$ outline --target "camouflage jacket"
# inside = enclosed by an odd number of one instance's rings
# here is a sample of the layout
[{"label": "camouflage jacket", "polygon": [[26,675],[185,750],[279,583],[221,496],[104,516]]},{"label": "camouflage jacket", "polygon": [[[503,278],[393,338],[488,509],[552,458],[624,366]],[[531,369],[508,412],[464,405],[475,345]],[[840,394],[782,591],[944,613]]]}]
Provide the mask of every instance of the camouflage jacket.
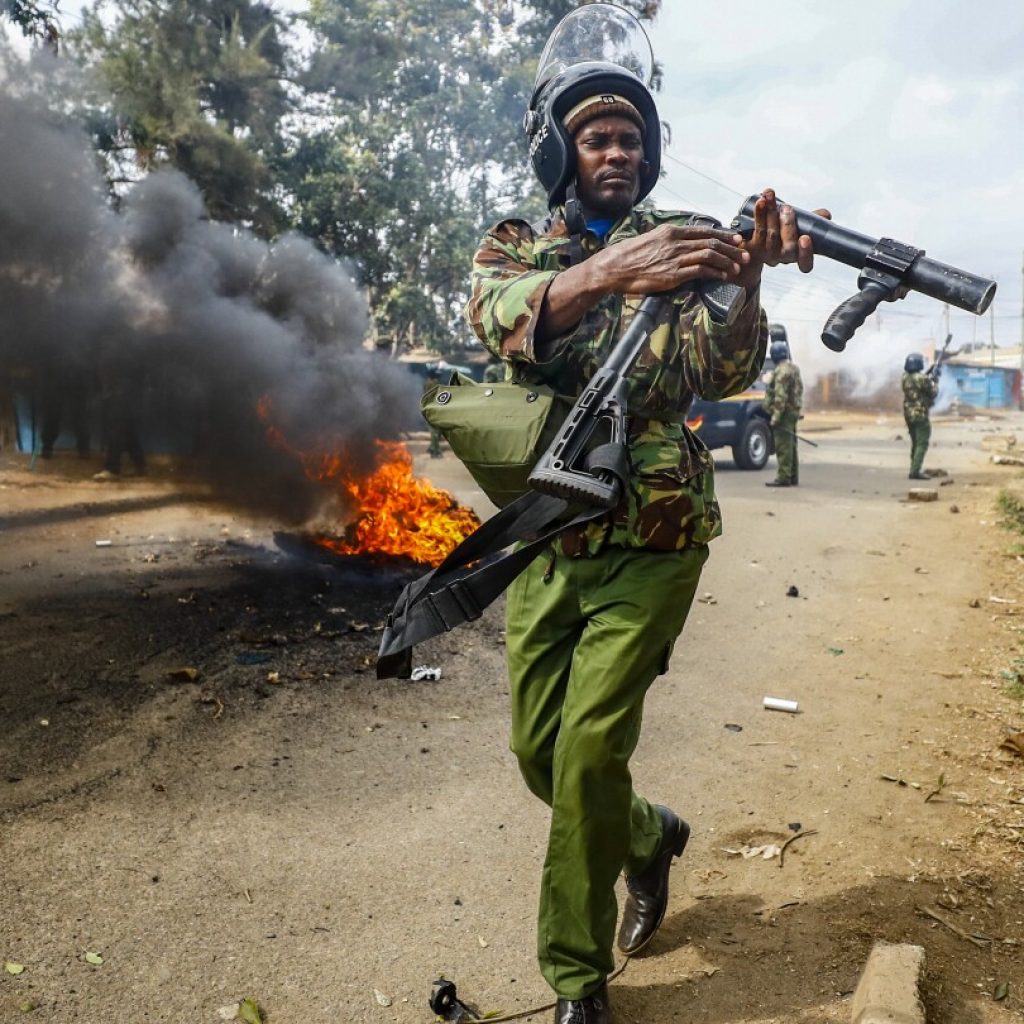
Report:
[{"label": "camouflage jacket", "polygon": [[[721,516],[714,494],[712,457],[685,425],[685,414],[695,394],[714,400],[743,391],[756,376],[765,354],[768,322],[757,301],[750,298],[731,328],[713,323],[691,285],[671,293],[671,303],[629,374],[629,485],[618,507],[603,518],[561,535],[562,551],[576,557],[596,553],[606,544],[671,551],[704,544],[721,533]],[[576,327],[548,344],[549,360],[539,360],[533,342],[538,315],[551,280],[569,265],[569,237],[560,209],[538,231],[519,218],[501,221],[487,233],[476,253],[466,317],[484,346],[510,363],[516,380],[547,383],[563,394],[578,397],[629,325],[643,296],[609,294],[587,313]],[[692,214],[660,212],[640,205],[614,227],[603,244],[589,231],[583,240],[586,255],[666,223],[686,224]]]},{"label": "camouflage jacket", "polygon": [[766,385],[765,397],[763,403],[771,418],[773,424],[777,424],[783,417],[795,417],[799,415],[802,406],[803,390],[801,374],[798,368],[789,358],[774,368]]},{"label": "camouflage jacket", "polygon": [[925,372],[904,372],[902,378],[902,387],[904,398],[904,417],[909,422],[929,419],[929,410],[934,403],[938,392],[938,383]]}]

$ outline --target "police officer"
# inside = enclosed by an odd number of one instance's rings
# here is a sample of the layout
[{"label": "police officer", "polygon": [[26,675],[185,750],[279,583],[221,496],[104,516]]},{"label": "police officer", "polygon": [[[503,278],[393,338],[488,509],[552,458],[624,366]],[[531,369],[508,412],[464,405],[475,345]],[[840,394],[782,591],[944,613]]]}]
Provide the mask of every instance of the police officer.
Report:
[{"label": "police officer", "polygon": [[935,401],[938,391],[938,383],[932,375],[924,371],[924,355],[914,352],[906,357],[902,382],[904,415],[911,441],[911,461],[909,479],[929,479],[922,471],[923,462],[930,443],[931,429],[929,411]]},{"label": "police officer", "polygon": [[[757,375],[767,343],[767,321],[758,301],[762,266],[796,262],[807,272],[813,263],[811,238],[798,235],[794,213],[766,189],[756,204],[754,234],[747,243],[730,231],[692,224],[689,214],[661,212],[641,202],[659,180],[660,122],[653,98],[641,78],[611,62],[558,66],[549,79],[543,60],[526,124],[534,170],[547,192],[550,214],[540,225],[511,217],[489,229],[475,256],[467,318],[483,344],[509,363],[517,381],[547,383],[564,395],[578,395],[631,322],[642,295],[665,292],[671,298],[630,375],[629,484],[619,505],[603,518],[561,533],[548,556],[538,557],[512,585],[507,598],[507,653],[512,711],[511,745],[526,784],[552,811],[541,887],[537,943],[541,970],[556,995],[555,1024],[607,1024],[611,1021],[606,980],[614,965],[617,875],[625,873],[628,896],[617,940],[621,952],[635,955],[651,941],[667,909],[669,868],[686,844],[690,828],[676,813],[633,792],[628,762],[638,740],[646,690],[667,665],[695,593],[710,541],[722,531],[710,455],[685,425],[685,411],[694,393],[713,400],[743,391]],[[732,325],[714,322],[694,289],[700,281],[733,282],[745,290],[745,303]],[[607,5],[585,5],[571,18]]]},{"label": "police officer", "polygon": [[766,384],[764,406],[770,417],[773,432],[777,461],[777,474],[774,480],[765,482],[768,487],[789,487],[799,485],[799,475],[796,431],[802,405],[803,389],[800,371],[792,361],[785,328],[774,323],[771,327],[772,342],[769,351],[774,367]]}]

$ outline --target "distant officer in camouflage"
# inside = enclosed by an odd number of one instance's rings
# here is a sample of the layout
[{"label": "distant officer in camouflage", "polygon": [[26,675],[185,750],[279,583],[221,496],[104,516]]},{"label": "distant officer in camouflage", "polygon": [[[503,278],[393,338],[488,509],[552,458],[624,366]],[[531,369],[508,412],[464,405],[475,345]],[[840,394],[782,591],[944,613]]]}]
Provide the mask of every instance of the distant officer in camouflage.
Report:
[{"label": "distant officer in camouflage", "polygon": [[935,401],[938,391],[938,383],[931,374],[924,372],[924,357],[919,353],[912,353],[906,357],[902,382],[904,415],[911,441],[911,462],[909,478],[919,480],[928,478],[922,471],[924,459],[930,443],[931,429],[929,411]]},{"label": "distant officer in camouflage", "polygon": [[[512,746],[528,788],[551,807],[551,825],[541,887],[537,945],[541,970],[557,996],[555,1024],[606,1024],[611,1020],[605,979],[614,967],[615,879],[624,871],[629,895],[617,943],[624,953],[636,953],[653,938],[667,907],[669,866],[685,847],[690,827],[671,811],[651,804],[633,792],[628,762],[638,740],[645,692],[664,670],[695,593],[710,541],[722,531],[710,455],[683,422],[693,395],[716,399],[743,391],[756,376],[766,350],[767,323],[758,301],[761,267],[789,261],[811,269],[811,240],[797,233],[793,209],[779,206],[769,189],[756,204],[756,230],[748,243],[730,231],[692,225],[687,213],[662,213],[637,202],[656,182],[658,116],[649,102],[646,115],[616,90],[599,95],[576,96],[557,122],[574,165],[568,190],[580,206],[566,208],[566,185],[549,186],[550,216],[540,225],[507,218],[489,230],[475,256],[467,318],[482,344],[509,363],[517,381],[546,383],[567,396],[577,396],[628,327],[643,296],[663,292],[672,299],[629,377],[629,485],[619,506],[603,518],[562,534],[548,556],[537,559],[510,587],[507,603],[507,651],[512,711]],[[746,303],[731,327],[714,322],[693,288],[697,280],[732,281],[746,289]]]},{"label": "distant officer in camouflage", "polygon": [[796,430],[802,406],[803,390],[801,374],[798,368],[792,361],[784,329],[779,325],[772,325],[773,339],[769,353],[774,366],[767,382],[763,404],[770,417],[773,433],[777,462],[777,474],[774,480],[766,482],[766,486],[775,487],[798,486],[799,474]]}]

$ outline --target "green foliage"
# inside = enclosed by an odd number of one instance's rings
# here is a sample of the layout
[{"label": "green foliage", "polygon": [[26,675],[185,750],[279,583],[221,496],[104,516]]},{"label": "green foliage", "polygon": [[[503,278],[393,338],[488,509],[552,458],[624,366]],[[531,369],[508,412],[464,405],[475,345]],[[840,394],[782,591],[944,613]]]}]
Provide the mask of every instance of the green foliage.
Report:
[{"label": "green foliage", "polygon": [[56,49],[60,36],[60,30],[55,16],[59,13],[57,0],[3,0],[0,12],[5,14],[20,27],[25,35],[36,38]]},{"label": "green foliage", "polygon": [[1024,655],[1013,658],[1008,668],[999,673],[1005,683],[1008,696],[1017,700],[1024,700]]},{"label": "green foliage", "polygon": [[179,168],[199,185],[212,218],[244,223],[263,234],[272,234],[285,224],[276,198],[271,163],[281,151],[280,123],[289,106],[283,83],[287,55],[281,39],[282,20],[268,4],[241,0],[166,0],[97,0],[85,14],[82,28],[70,37],[76,57],[99,73],[106,94],[96,94],[89,121],[100,150],[108,160],[111,178],[125,180],[167,164]]},{"label": "green foliage", "polygon": [[1001,516],[1001,524],[1007,529],[1017,533],[1024,534],[1024,502],[1009,491],[1003,490],[998,495],[996,501],[997,508]]}]

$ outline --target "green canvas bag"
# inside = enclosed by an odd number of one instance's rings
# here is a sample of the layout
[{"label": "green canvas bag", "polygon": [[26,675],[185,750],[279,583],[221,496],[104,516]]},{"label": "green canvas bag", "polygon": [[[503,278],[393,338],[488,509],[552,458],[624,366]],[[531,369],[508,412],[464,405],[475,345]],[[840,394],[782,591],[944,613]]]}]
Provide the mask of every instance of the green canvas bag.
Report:
[{"label": "green canvas bag", "polygon": [[454,373],[446,383],[439,383],[423,393],[420,410],[430,426],[440,431],[456,456],[464,463],[476,482],[495,505],[504,507],[528,491],[527,478],[535,463],[546,450],[573,404],[573,400],[544,386],[519,384],[511,381],[481,384],[461,373]]}]

